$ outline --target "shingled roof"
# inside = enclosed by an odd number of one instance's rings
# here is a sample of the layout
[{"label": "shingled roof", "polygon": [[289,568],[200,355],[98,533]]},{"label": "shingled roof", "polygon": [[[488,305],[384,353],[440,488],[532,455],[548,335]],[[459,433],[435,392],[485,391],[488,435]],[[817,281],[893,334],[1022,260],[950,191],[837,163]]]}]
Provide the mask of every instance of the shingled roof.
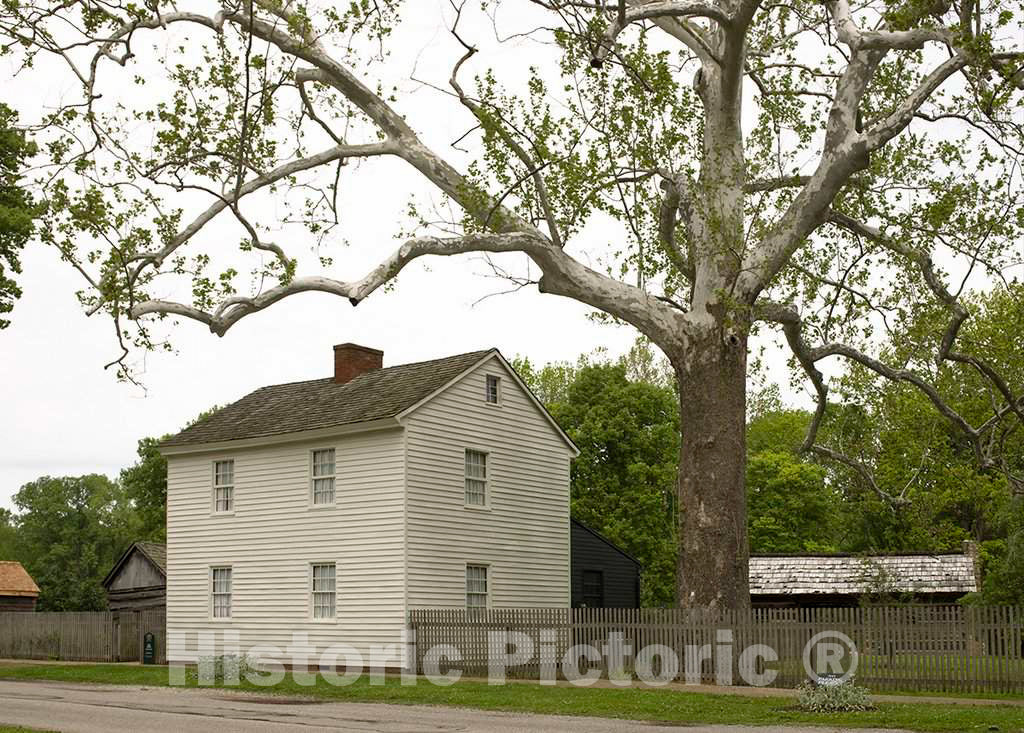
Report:
[{"label": "shingled roof", "polygon": [[331,378],[269,386],[257,390],[162,442],[162,446],[185,446],[278,435],[334,427],[392,417],[415,405],[496,350],[489,349],[428,361],[370,370],[343,384],[338,384]]},{"label": "shingled roof", "polygon": [[40,591],[33,579],[19,562],[11,561],[0,561],[0,596],[38,597]]},{"label": "shingled roof", "polygon": [[161,543],[143,541],[139,541],[133,544],[166,575],[166,545]]},{"label": "shingled roof", "polygon": [[749,561],[750,593],[756,595],[860,595],[874,588],[879,577],[884,577],[886,588],[895,592],[920,593],[953,593],[960,594],[977,591],[977,583],[973,558],[966,554],[946,554],[934,555],[905,555],[846,556],[842,555],[752,556]]},{"label": "shingled roof", "polygon": [[107,587],[134,552],[138,551],[157,567],[165,577],[167,573],[166,564],[166,544],[144,541],[136,541],[125,551],[108,573],[101,584]]}]

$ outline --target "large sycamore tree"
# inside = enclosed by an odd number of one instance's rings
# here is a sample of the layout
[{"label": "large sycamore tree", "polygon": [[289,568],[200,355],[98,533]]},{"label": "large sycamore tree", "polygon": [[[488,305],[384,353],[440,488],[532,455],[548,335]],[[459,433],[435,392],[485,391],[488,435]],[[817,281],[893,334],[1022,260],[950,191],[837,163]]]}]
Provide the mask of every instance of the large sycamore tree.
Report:
[{"label": "large sycamore tree", "polygon": [[[585,303],[610,320],[631,324],[663,351],[676,374],[681,405],[679,597],[682,605],[739,608],[748,603],[744,472],[746,385],[753,336],[785,340],[819,405],[803,449],[857,467],[857,457],[818,439],[831,381],[846,361],[921,391],[968,446],[983,470],[1000,470],[1000,444],[1024,416],[1020,392],[957,336],[972,312],[960,295],[1005,285],[1019,262],[1024,215],[1020,204],[1022,7],[1011,0],[483,0],[228,1],[2,0],[0,34],[8,69],[60,94],[58,109],[44,109],[33,132],[50,159],[35,175],[47,211],[38,231],[86,280],[80,297],[89,313],[111,315],[124,348],[164,343],[159,319],[192,319],[221,336],[241,320],[296,294],[321,290],[357,304],[393,282],[405,266],[422,257],[483,253],[514,283]],[[354,243],[377,254],[377,265],[360,272],[335,244],[346,222],[345,193],[392,175],[396,197],[410,184],[422,189],[393,231],[398,242]],[[956,369],[980,374],[992,409],[982,418],[958,414],[935,385]],[[885,344],[908,339],[906,327],[923,307],[945,310],[944,326],[914,342],[897,364],[886,360]],[[437,27],[434,49],[407,49],[407,29]],[[466,134],[439,142],[431,127],[455,119]],[[906,497],[865,473],[865,480],[896,508]]]}]

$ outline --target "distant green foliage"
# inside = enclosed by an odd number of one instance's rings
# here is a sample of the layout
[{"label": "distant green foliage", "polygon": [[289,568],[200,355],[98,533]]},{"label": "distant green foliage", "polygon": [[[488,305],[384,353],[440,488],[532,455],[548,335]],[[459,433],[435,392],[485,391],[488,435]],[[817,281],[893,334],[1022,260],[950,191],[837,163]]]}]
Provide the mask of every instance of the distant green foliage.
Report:
[{"label": "distant green foliage", "polygon": [[1004,537],[987,541],[981,544],[981,556],[983,576],[983,586],[979,594],[970,600],[987,605],[1009,605],[1024,606],[1024,498],[1017,498],[1008,506],[1003,519],[1003,531]]},{"label": "distant green foliage", "polygon": [[32,234],[34,227],[34,219],[38,210],[27,190],[19,184],[26,160],[35,154],[37,148],[16,126],[18,114],[0,102],[0,329],[6,328],[10,322],[2,316],[12,311],[14,302],[22,293],[12,275],[21,273],[20,252]]},{"label": "distant green foliage", "polygon": [[[1024,603],[1024,583],[1011,582],[1024,576],[1021,548],[1021,498],[1024,494],[1024,436],[1013,419],[995,427],[993,438],[999,448],[1000,462],[988,470],[979,470],[973,449],[920,391],[908,385],[879,380],[863,370],[854,368],[843,381],[838,404],[829,407],[826,442],[865,463],[880,488],[909,502],[898,507],[878,496],[856,471],[828,463],[829,479],[842,493],[843,549],[857,552],[894,551],[959,552],[965,539],[981,542],[986,579],[981,593],[973,600],[992,603]],[[944,400],[974,425],[983,423],[997,398],[988,382],[972,366],[947,364],[938,370],[928,355],[936,348],[935,339],[949,316],[937,309],[922,309],[904,338],[894,339],[883,359],[932,376]],[[973,315],[962,328],[958,347],[991,365],[1010,385],[1024,384],[1024,367],[1019,340],[1010,335],[1024,333],[1024,285],[1012,284],[985,294],[966,298]]]},{"label": "distant green foliage", "polygon": [[787,453],[794,456],[799,455],[801,446],[811,420],[811,415],[808,411],[782,408],[757,415],[750,415],[747,432],[747,452],[748,456],[764,452]]},{"label": "distant green foliage", "polygon": [[763,451],[748,457],[746,476],[748,500],[749,538],[751,553],[790,553],[835,551],[831,531],[836,518],[836,500],[832,489],[825,484],[825,471],[822,467],[799,459],[788,453]]},{"label": "distant green foliage", "polygon": [[120,486],[103,475],[91,474],[78,477],[44,477],[24,485],[13,498],[18,510],[18,557],[40,588],[39,609],[50,611],[105,610],[106,594],[100,583],[125,548],[135,538],[138,531],[138,520],[131,505]]},{"label": "distant green foliage", "polygon": [[14,515],[10,510],[0,507],[0,560],[17,560],[17,528]]},{"label": "distant green foliage", "polygon": [[572,512],[578,519],[595,528],[638,558],[643,565],[642,601],[646,605],[671,605],[675,600],[676,529],[677,525],[676,478],[679,444],[679,419],[676,398],[670,389],[627,379],[625,366],[606,364],[581,368],[570,387],[567,401],[550,405],[553,413],[582,451],[572,466]]},{"label": "distant green foliage", "polygon": [[159,453],[158,446],[161,439],[149,437],[139,441],[137,452],[140,459],[134,464],[120,472],[120,482],[127,496],[134,504],[140,523],[139,539],[164,542],[166,534],[167,460]]},{"label": "distant green foliage", "polygon": [[526,360],[516,360],[516,367],[581,450],[572,467],[572,514],[631,553],[643,564],[642,602],[646,607],[675,604],[675,574],[677,551],[676,469],[679,449],[679,404],[671,387],[635,378],[643,373],[649,380],[661,370],[651,350],[641,343],[625,359],[612,363],[601,353],[581,357],[576,364],[553,364],[537,369]]}]

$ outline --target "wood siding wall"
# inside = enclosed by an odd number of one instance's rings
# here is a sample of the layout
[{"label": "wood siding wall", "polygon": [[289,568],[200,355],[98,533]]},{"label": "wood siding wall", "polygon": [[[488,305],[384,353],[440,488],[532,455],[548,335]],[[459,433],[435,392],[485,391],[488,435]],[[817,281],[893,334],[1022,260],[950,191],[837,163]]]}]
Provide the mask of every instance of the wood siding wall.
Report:
[{"label": "wood siding wall", "polygon": [[[349,643],[366,656],[371,643],[397,643],[404,627],[404,447],[401,430],[381,430],[316,441],[193,455],[168,457],[168,560],[167,615],[169,633],[184,632],[186,649],[195,650],[198,631],[237,630],[243,650],[255,645],[290,646],[293,632],[306,633],[314,651],[336,643]],[[310,451],[331,446],[336,450],[336,504],[328,508],[310,506]],[[337,620],[325,621],[311,619],[310,563],[336,563]],[[234,459],[234,514],[212,514],[212,476],[214,460]],[[228,620],[211,618],[210,567],[232,566],[232,617]],[[180,661],[194,661],[196,655],[190,651]]]},{"label": "wood siding wall", "polygon": [[151,588],[135,588],[119,591],[108,591],[107,595],[109,611],[152,609],[159,609],[164,610],[166,606],[166,586],[160,586]]},{"label": "wood siding wall", "polygon": [[585,571],[600,571],[603,582],[603,598],[597,607],[616,608],[639,608],[639,592],[640,572],[636,562],[577,522],[573,522],[571,529],[571,571],[572,607],[579,607],[584,604],[583,591],[583,576]]},{"label": "wood siding wall", "polygon": [[37,597],[21,596],[6,596],[0,595],[0,612],[34,612],[37,601]]},{"label": "wood siding wall", "polygon": [[119,591],[137,588],[148,588],[165,585],[165,579],[163,574],[153,563],[143,556],[139,550],[135,549],[127,560],[120,568],[117,574],[110,582],[107,590],[114,591]]},{"label": "wood siding wall", "polygon": [[[534,606],[560,607],[569,605],[569,480],[570,448],[498,359],[493,357],[406,417],[408,495],[407,532],[408,573],[407,606],[465,608],[465,569],[467,564],[488,565],[489,604],[493,607]],[[469,449],[487,452],[488,508],[465,507],[465,451]],[[501,377],[501,397],[499,406],[485,402],[486,374]]]}]

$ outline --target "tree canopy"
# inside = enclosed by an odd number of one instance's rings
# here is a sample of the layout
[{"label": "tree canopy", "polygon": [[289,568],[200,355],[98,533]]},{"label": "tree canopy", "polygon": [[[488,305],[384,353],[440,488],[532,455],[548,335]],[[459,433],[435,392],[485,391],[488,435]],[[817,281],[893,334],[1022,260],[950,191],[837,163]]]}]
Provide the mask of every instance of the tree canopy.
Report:
[{"label": "tree canopy", "polygon": [[21,272],[20,252],[31,236],[34,228],[34,218],[39,212],[26,186],[21,180],[25,164],[36,152],[36,146],[16,127],[17,113],[6,105],[0,102],[0,329],[6,328],[10,321],[3,317],[13,309],[13,302],[22,294],[13,276]]},{"label": "tree canopy", "polygon": [[675,599],[676,530],[678,523],[676,484],[678,457],[678,409],[674,392],[668,387],[629,379],[624,364],[596,363],[577,368],[562,400],[547,404],[551,412],[582,451],[572,464],[571,510],[574,517],[596,529],[638,559],[643,566],[642,601],[645,605],[671,605]]},{"label": "tree canopy", "polygon": [[[83,275],[86,312],[110,314],[123,348],[164,344],[159,318],[189,319],[221,336],[242,319],[302,292],[327,292],[359,304],[421,257],[518,253],[491,265],[512,283],[583,302],[608,319],[632,324],[669,358],[682,400],[679,501],[683,508],[678,592],[689,606],[746,605],[745,393],[750,335],[768,329],[780,331],[819,401],[801,449],[852,468],[861,462],[820,440],[831,388],[850,365],[923,394],[984,471],[1005,471],[999,436],[1024,420],[1022,389],[960,339],[973,310],[966,294],[995,287],[1005,293],[1021,261],[1022,21],[1018,0],[974,2],[755,0],[492,0],[427,7],[413,2],[201,1],[186,10],[167,0],[140,5],[107,0],[18,0],[0,5],[0,48],[23,74],[60,74],[76,88],[34,122],[51,163],[37,179],[46,210],[39,236]],[[415,189],[394,234],[400,243],[362,275],[342,256],[343,227],[360,214],[343,208],[346,187],[375,185],[382,200],[395,197],[399,181]],[[962,413],[941,385],[981,378],[992,399],[981,413]],[[423,24],[440,31],[426,61],[395,56]],[[432,134],[439,108],[465,126],[455,141]],[[925,323],[929,331],[905,351],[907,333]]]}]

